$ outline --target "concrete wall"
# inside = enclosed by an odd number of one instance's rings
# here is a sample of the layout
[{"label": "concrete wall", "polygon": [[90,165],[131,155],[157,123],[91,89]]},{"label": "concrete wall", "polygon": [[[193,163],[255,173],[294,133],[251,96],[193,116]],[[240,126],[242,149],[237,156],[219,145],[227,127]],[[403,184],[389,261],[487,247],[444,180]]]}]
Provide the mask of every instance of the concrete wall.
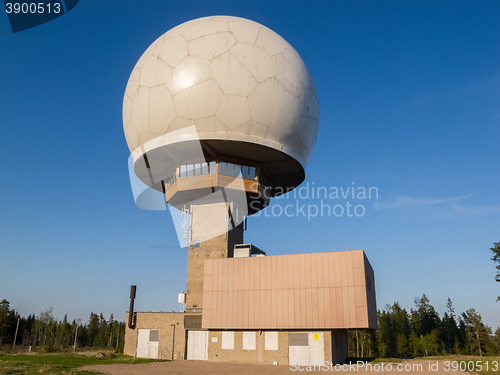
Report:
[{"label": "concrete wall", "polygon": [[[172,359],[172,333],[173,329],[171,324],[175,324],[174,360],[185,358],[186,342],[186,337],[184,327],[184,313],[150,312],[138,312],[137,316],[135,329],[130,329],[127,324],[125,332],[125,339],[124,354],[132,356],[135,354],[137,343],[137,337],[138,329],[159,329],[159,342],[158,359]],[[128,322],[128,312],[126,321]]]},{"label": "concrete wall", "polygon": [[188,312],[201,312],[203,307],[203,295],[204,265],[206,260],[223,259],[233,256],[234,244],[241,244],[243,241],[243,233],[242,226],[237,227],[226,233],[221,229],[222,234],[218,235],[213,238],[204,239],[211,236],[210,228],[212,224],[216,228],[221,225],[225,227],[226,223],[227,210],[226,203],[202,206],[201,207],[193,206],[193,241],[202,240],[197,247],[190,245],[188,251],[186,310]]},{"label": "concrete wall", "polygon": [[[272,364],[276,361],[280,364],[288,364],[289,358],[289,344],[287,331],[278,331],[278,350],[265,350],[265,336],[267,331],[254,331],[256,338],[256,350],[243,350],[243,331],[234,331],[234,350],[222,349],[222,331],[209,331],[208,346],[208,361],[263,364]],[[174,313],[157,312],[153,313],[137,313],[137,321],[135,329],[126,328],[124,354],[134,356],[137,344],[137,334],[139,329],[159,329],[159,359],[172,359],[172,328],[171,324],[175,324],[174,360],[182,360],[186,358],[186,346],[187,334],[184,328],[184,313]],[[336,363],[342,363],[347,356],[347,330],[336,330],[332,331],[324,331],[324,361]],[[335,332],[338,336],[335,341]]]},{"label": "concrete wall", "polygon": [[[232,362],[249,363],[272,364],[277,361],[280,364],[288,364],[288,332],[278,332],[278,350],[265,350],[265,330],[260,334],[256,331],[256,350],[243,350],[243,331],[234,331],[234,350],[222,349],[222,331],[209,331],[208,360],[216,362]],[[213,342],[211,338],[216,338],[218,342]]]},{"label": "concrete wall", "polygon": [[[272,364],[276,362],[287,365],[289,362],[289,350],[288,331],[278,331],[278,350],[265,350],[265,335],[268,331],[256,332],[256,350],[243,350],[243,331],[234,331],[234,350],[222,349],[222,331],[209,331],[208,360],[216,362],[232,362],[262,364]],[[342,363],[347,357],[347,330],[336,330],[334,331],[323,331],[324,337],[324,360],[329,362],[338,363]],[[333,337],[337,333],[337,342]],[[213,341],[214,337],[217,341]]]},{"label": "concrete wall", "polygon": [[209,260],[205,260],[204,271],[203,319],[202,324],[203,329],[249,329],[316,330],[376,328],[376,308],[373,271],[362,250],[289,255]]}]

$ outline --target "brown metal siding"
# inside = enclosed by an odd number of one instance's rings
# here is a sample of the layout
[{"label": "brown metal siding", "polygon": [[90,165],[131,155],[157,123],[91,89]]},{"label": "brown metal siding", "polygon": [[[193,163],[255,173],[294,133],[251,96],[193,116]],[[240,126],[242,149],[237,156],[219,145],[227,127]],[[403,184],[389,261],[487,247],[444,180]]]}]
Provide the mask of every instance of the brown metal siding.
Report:
[{"label": "brown metal siding", "polygon": [[[375,286],[373,270],[362,250],[336,252],[258,257],[205,260],[205,275],[202,325],[204,329],[325,329],[376,328],[376,306],[374,290]],[[366,277],[371,280],[373,290],[367,290]]]}]

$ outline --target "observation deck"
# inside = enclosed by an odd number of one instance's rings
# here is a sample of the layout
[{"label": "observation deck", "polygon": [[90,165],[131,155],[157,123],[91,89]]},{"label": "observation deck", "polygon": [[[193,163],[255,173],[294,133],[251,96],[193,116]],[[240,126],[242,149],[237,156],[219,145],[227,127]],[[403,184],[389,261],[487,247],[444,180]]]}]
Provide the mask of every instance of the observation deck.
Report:
[{"label": "observation deck", "polygon": [[164,190],[167,203],[175,207],[179,207],[189,203],[194,203],[197,199],[204,198],[222,189],[236,190],[245,192],[249,216],[268,206],[271,196],[272,181],[266,171],[261,167],[257,165],[247,165],[251,163],[243,161],[234,161],[230,162],[225,159],[216,159],[216,160],[200,163],[181,165],[176,168],[175,174],[166,179],[164,185]]}]

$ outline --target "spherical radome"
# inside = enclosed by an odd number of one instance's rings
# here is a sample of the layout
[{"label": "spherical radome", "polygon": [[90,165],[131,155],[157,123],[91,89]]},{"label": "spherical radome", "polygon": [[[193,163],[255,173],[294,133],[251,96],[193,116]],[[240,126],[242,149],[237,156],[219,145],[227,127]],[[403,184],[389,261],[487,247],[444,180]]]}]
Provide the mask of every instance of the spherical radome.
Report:
[{"label": "spherical radome", "polygon": [[148,141],[177,130],[195,125],[200,140],[229,140],[263,145],[280,151],[292,157],[304,167],[311,155],[316,141],[319,121],[319,105],[313,80],[307,68],[296,50],[280,36],[263,25],[242,18],[225,16],[216,16],[197,19],[179,25],[158,38],[144,53],[131,73],[125,92],[123,107],[123,124],[127,142],[131,153],[139,147],[147,148]]}]

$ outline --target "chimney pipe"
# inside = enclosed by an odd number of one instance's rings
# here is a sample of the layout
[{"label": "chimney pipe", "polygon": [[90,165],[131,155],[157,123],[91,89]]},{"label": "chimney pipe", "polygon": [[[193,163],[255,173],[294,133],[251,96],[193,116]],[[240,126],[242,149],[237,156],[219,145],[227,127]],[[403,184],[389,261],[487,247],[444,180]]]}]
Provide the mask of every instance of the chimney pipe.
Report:
[{"label": "chimney pipe", "polygon": [[128,322],[128,327],[131,329],[135,329],[135,325],[136,326],[134,319],[133,321],[134,315],[135,315],[133,311],[134,307],[134,300],[136,296],[136,285],[132,285],[131,287],[130,294],[130,304]]}]

